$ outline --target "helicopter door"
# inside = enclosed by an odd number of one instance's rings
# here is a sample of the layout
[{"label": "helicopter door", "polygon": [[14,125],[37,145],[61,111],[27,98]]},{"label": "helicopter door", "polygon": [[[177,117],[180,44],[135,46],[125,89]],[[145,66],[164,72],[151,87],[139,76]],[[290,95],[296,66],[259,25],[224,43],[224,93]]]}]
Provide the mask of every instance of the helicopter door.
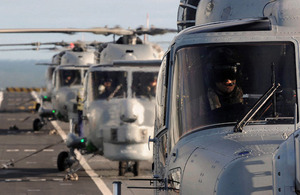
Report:
[{"label": "helicopter door", "polygon": [[88,96],[88,90],[87,92],[88,88],[89,75],[87,72],[84,74],[83,87],[83,96],[84,102],[88,100],[87,94]]},{"label": "helicopter door", "polygon": [[59,79],[57,75],[57,71],[58,70],[54,71],[52,78],[52,83],[55,89],[58,89],[59,85]]},{"label": "helicopter door", "polygon": [[166,117],[167,83],[167,75],[169,54],[167,54],[163,59],[162,61],[161,68],[158,75],[157,84],[156,94],[157,94],[156,98],[155,127],[155,140],[153,148],[154,150],[154,159],[156,167],[153,167],[153,171],[155,176],[159,176],[157,177],[162,178],[164,177],[164,173],[163,171],[166,164],[166,159],[168,154],[167,143]]}]

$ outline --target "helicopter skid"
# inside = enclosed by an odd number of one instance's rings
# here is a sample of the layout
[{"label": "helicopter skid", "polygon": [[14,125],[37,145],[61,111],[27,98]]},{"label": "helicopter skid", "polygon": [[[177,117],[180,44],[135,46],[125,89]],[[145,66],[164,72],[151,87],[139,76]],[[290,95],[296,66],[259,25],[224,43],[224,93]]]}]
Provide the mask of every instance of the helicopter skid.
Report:
[{"label": "helicopter skid", "polygon": [[147,160],[151,160],[153,155],[152,151],[148,149],[148,144],[146,143],[132,144],[121,144],[105,143],[104,141],[104,157],[105,157],[111,160],[120,161],[134,161]]}]

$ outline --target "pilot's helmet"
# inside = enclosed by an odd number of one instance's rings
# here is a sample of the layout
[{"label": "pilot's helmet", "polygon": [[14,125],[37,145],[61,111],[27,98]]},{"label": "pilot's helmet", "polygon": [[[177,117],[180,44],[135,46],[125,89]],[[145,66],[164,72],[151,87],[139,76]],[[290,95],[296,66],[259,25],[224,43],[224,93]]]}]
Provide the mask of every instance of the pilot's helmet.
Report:
[{"label": "pilot's helmet", "polygon": [[111,84],[113,80],[110,78],[106,80],[105,83],[110,83]]},{"label": "pilot's helmet", "polygon": [[239,71],[238,71],[240,63],[238,60],[237,55],[233,50],[228,48],[223,47],[221,48],[217,48],[212,51],[209,55],[210,61],[211,70],[212,70],[211,75],[214,82],[222,82],[228,80],[226,79],[233,80],[237,80],[239,76]]}]

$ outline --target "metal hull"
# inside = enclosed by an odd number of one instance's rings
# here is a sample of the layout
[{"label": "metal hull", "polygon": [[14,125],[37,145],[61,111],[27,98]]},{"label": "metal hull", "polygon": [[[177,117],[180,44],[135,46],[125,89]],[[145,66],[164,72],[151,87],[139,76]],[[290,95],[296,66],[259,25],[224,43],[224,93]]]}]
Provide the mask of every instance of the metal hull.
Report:
[{"label": "metal hull", "polygon": [[[273,178],[277,173],[273,173],[273,159],[277,149],[287,138],[294,130],[294,126],[281,125],[267,126],[249,126],[245,129],[245,133],[241,134],[232,133],[232,127],[197,131],[186,136],[180,140],[174,150],[177,151],[171,158],[168,168],[169,172],[167,173],[173,180],[181,183],[181,194],[192,194],[197,191],[200,194],[273,194]],[[178,167],[184,168],[180,170]],[[176,188],[176,183],[173,184]]]}]

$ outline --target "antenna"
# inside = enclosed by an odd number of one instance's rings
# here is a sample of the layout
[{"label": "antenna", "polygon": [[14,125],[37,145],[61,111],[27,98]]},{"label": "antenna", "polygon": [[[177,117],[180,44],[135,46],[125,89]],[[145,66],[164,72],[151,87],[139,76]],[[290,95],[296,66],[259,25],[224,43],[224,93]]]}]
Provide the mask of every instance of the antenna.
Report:
[{"label": "antenna", "polygon": [[[147,12],[146,21],[146,28],[149,28],[149,15]],[[146,34],[144,34],[144,42],[148,41],[148,38]]]}]

